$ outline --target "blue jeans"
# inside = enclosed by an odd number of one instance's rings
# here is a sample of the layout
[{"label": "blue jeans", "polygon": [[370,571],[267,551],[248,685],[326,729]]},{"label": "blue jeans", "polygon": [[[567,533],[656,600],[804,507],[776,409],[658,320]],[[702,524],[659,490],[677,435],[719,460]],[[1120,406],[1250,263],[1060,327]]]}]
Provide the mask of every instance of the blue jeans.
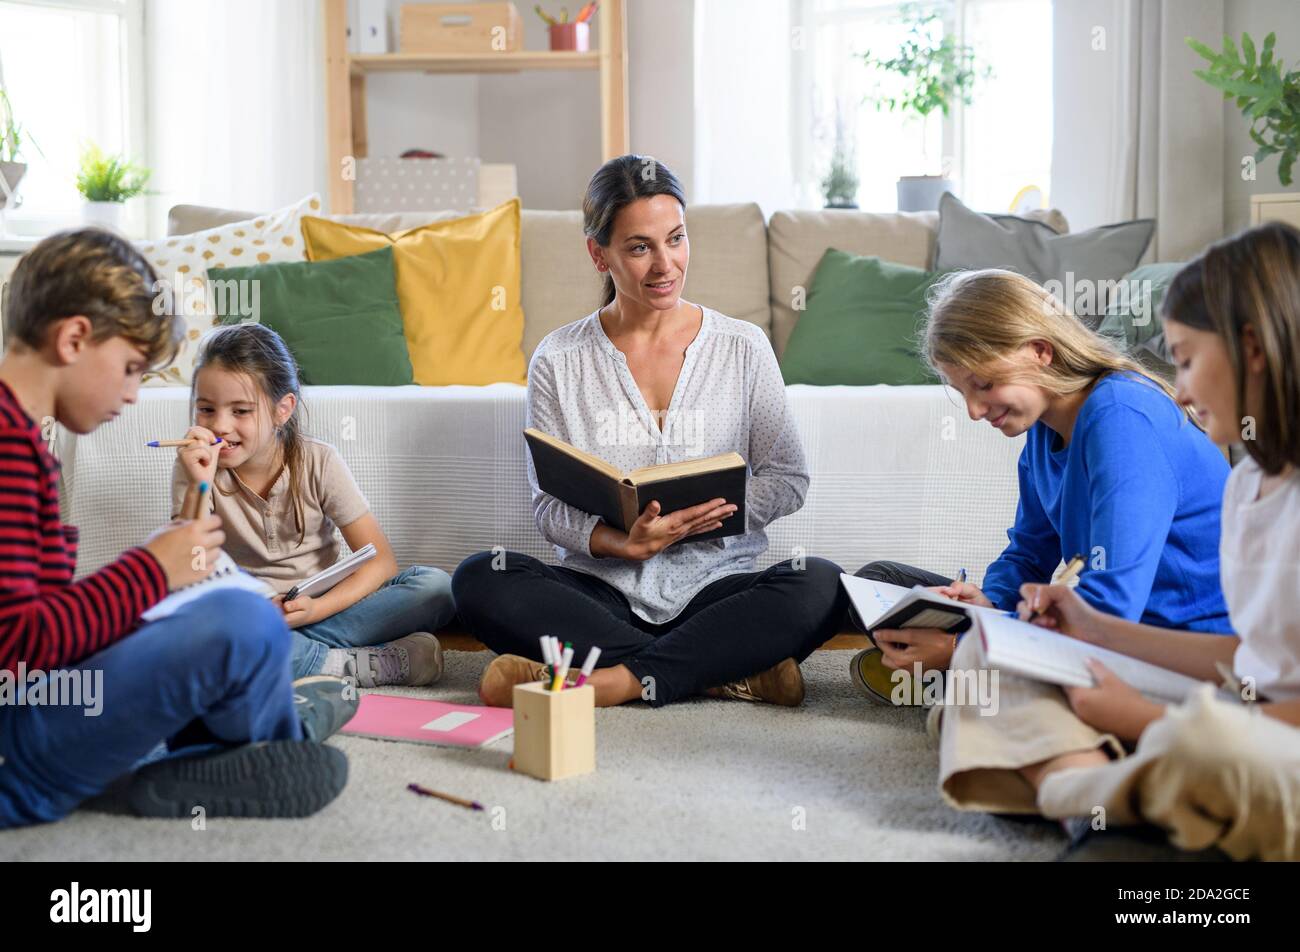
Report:
[{"label": "blue jeans", "polygon": [[449,623],[455,613],[450,576],[440,569],[416,565],[399,573],[374,592],[345,609],[319,622],[293,629],[292,667],[294,679],[320,673],[329,648],[347,648],[382,644],[418,631],[436,631]]},{"label": "blue jeans", "polygon": [[[301,723],[294,706],[289,667],[290,639],[279,608],[260,595],[236,591],[212,593],[191,603],[172,616],[146,625],[68,670],[100,682],[96,705],[0,706],[0,828],[58,820],[138,765],[164,741],[176,756],[192,755],[220,747],[258,741],[302,739]],[[98,707],[97,717],[85,714]]]}]

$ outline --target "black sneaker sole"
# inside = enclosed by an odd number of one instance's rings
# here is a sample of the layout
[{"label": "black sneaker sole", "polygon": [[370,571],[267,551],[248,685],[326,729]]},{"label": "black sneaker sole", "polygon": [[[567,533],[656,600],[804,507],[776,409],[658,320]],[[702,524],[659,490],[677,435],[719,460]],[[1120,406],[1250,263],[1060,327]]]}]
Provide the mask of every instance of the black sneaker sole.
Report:
[{"label": "black sneaker sole", "polygon": [[135,774],[126,793],[127,802],[137,815],[149,817],[192,817],[196,808],[201,808],[205,817],[292,818],[312,815],[336,798],[347,783],[348,760],[340,750],[306,741],[277,741],[247,745],[213,755],[168,760],[148,765]]}]

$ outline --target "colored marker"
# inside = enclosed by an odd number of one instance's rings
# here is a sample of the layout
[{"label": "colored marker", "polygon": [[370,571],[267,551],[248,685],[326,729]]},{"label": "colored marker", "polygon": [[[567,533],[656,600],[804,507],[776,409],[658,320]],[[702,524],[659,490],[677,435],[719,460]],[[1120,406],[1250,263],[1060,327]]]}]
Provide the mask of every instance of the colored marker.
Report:
[{"label": "colored marker", "polygon": [[572,646],[564,649],[560,664],[556,672],[550,688],[551,692],[558,692],[562,690],[571,664],[573,653]]},{"label": "colored marker", "polygon": [[547,681],[551,680],[553,673],[553,660],[549,636],[541,636],[539,638],[543,660],[546,665],[545,678]]},{"label": "colored marker", "polygon": [[592,672],[599,657],[601,652],[600,647],[591,647],[580,671],[580,674],[576,682],[575,687],[580,687],[585,683]]}]

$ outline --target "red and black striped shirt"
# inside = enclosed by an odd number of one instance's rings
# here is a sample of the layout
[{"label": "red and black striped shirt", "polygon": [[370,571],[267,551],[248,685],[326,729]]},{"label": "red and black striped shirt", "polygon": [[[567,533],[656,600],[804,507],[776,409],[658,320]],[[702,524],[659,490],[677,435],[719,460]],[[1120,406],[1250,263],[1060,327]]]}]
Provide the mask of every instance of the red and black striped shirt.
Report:
[{"label": "red and black striped shirt", "polygon": [[167,594],[166,574],[153,555],[141,548],[129,549],[113,562],[74,584],[78,531],[61,523],[58,485],[59,463],[50,453],[35,422],[27,415],[8,386],[0,381],[0,668],[15,671],[20,661],[30,669],[50,670],[76,664],[135,629],[140,615]]}]

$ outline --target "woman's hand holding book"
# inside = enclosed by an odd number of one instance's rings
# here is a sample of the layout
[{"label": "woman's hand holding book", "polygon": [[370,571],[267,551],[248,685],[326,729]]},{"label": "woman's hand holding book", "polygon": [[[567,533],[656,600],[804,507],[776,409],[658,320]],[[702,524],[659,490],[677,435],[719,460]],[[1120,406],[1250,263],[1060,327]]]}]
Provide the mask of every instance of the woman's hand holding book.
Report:
[{"label": "woman's hand holding book", "polygon": [[650,559],[669,546],[690,536],[714,530],[737,511],[737,507],[723,499],[715,499],[700,505],[662,515],[658,501],[651,502],[640,515],[627,534],[603,524],[598,526],[591,539],[592,555],[617,557],[635,561],[644,561]]}]

